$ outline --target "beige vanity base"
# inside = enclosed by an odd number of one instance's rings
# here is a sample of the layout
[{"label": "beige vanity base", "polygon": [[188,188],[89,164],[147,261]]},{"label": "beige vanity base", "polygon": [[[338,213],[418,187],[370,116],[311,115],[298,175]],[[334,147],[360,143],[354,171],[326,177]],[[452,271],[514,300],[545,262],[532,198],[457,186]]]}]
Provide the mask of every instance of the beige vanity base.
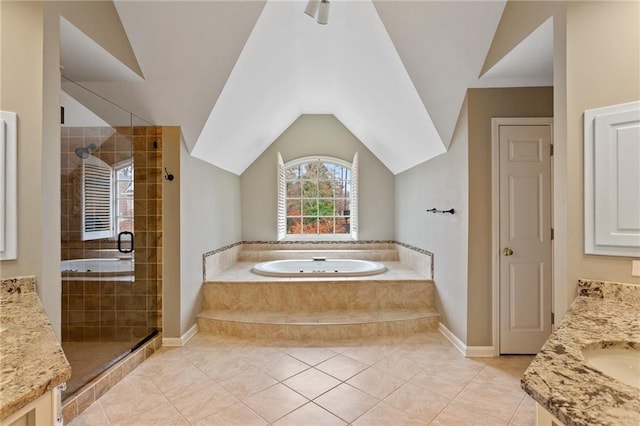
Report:
[{"label": "beige vanity base", "polygon": [[55,409],[56,403],[54,395],[55,391],[48,391],[37,399],[8,417],[0,421],[0,426],[51,426],[56,425],[56,416]]},{"label": "beige vanity base", "polygon": [[563,426],[563,423],[550,413],[543,407],[540,404],[536,403],[536,426]]}]

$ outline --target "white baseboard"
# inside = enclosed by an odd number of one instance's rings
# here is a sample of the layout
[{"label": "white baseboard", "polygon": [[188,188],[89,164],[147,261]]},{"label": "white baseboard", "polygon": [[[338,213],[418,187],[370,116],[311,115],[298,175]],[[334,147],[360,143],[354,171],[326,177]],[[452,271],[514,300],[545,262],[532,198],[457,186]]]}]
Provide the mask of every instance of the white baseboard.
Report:
[{"label": "white baseboard", "polygon": [[500,356],[496,352],[493,346],[468,346],[466,352],[466,357],[493,357]]},{"label": "white baseboard", "polygon": [[457,350],[466,357],[493,357],[498,355],[495,351],[493,346],[468,346],[464,343],[442,323],[439,323],[439,331],[446,339],[450,341]]},{"label": "white baseboard", "polygon": [[194,324],[187,332],[180,337],[163,337],[162,342],[162,346],[173,347],[181,347],[185,345],[198,331],[197,324]]},{"label": "white baseboard", "polygon": [[462,354],[466,356],[466,345],[442,323],[440,321],[439,326],[439,330],[442,335],[453,344],[454,347]]}]

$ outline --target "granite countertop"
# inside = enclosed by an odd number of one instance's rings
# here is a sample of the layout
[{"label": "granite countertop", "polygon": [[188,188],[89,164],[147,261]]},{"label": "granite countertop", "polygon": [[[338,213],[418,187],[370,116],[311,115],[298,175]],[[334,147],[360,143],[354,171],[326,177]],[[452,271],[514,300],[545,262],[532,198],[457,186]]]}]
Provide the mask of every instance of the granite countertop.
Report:
[{"label": "granite countertop", "polygon": [[640,390],[615,380],[588,365],[581,354],[583,348],[619,347],[634,350],[640,350],[640,286],[610,282],[581,280],[578,285],[579,295],[573,303],[561,322],[527,369],[522,380],[522,387],[534,400],[566,425],[615,425],[640,424]]},{"label": "granite countertop", "polygon": [[30,277],[0,279],[0,420],[4,419],[70,378],[71,368],[55,335],[50,322],[43,309],[35,289],[35,277]]}]

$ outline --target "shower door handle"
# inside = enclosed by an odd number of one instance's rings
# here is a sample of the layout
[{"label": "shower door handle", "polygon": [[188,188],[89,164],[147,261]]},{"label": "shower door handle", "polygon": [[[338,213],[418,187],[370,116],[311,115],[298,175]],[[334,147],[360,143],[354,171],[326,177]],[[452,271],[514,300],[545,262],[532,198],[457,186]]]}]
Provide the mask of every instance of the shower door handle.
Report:
[{"label": "shower door handle", "polygon": [[[117,245],[118,251],[122,253],[130,253],[134,251],[134,234],[131,232],[127,231],[123,231],[118,234]],[[123,248],[123,236],[130,236],[130,239],[125,239],[124,242],[130,242],[130,247],[128,248]]]}]

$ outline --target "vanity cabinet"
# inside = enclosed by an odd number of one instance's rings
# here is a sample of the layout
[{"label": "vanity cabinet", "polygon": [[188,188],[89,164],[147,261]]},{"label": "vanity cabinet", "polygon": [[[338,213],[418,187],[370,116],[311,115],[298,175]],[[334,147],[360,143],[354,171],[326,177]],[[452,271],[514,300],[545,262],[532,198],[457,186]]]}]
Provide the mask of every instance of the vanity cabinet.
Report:
[{"label": "vanity cabinet", "polygon": [[60,390],[58,387],[45,393],[35,400],[31,402],[26,406],[4,419],[0,421],[0,426],[62,426],[62,413],[60,405]]},{"label": "vanity cabinet", "polygon": [[537,403],[535,404],[536,412],[536,426],[563,426],[563,423],[559,421],[559,420],[543,407]]},{"label": "vanity cabinet", "polygon": [[2,359],[2,380],[0,384],[0,426],[50,426],[62,424],[61,391],[71,374],[71,368],[59,343],[37,295],[35,276],[0,279],[0,332],[2,336],[2,343],[0,347],[0,359]]}]

